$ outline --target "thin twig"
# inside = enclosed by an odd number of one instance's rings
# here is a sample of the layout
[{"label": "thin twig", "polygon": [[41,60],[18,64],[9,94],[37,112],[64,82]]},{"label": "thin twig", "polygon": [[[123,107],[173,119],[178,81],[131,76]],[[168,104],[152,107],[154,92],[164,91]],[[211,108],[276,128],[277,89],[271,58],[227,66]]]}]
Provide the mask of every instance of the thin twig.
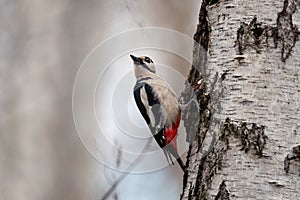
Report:
[{"label": "thin twig", "polygon": [[136,167],[143,158],[143,154],[149,150],[150,146],[151,143],[153,139],[151,138],[149,138],[145,146],[139,155],[129,166],[124,173],[119,176],[119,177],[113,184],[110,188],[104,195],[101,199],[102,200],[106,200],[113,192],[123,179]]}]

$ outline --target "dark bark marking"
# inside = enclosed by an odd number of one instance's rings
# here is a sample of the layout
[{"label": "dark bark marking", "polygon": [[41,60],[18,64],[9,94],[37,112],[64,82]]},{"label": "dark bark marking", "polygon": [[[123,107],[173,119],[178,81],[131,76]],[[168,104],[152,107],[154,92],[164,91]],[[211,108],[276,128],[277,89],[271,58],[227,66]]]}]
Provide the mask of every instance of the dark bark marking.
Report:
[{"label": "dark bark marking", "polygon": [[[293,147],[292,152],[292,154],[287,154],[287,155],[284,161],[284,170],[287,172],[285,173],[289,173],[290,166],[290,162],[293,161],[300,161],[300,145],[296,145],[298,146]],[[300,172],[299,175],[300,177]]]},{"label": "dark bark marking", "polygon": [[[256,15],[251,22],[249,24],[243,23],[241,25],[237,31],[237,37],[236,44],[238,48],[238,51],[237,49],[239,55],[243,55],[243,52],[249,47],[253,49],[258,53],[260,53],[262,48],[262,45],[265,41],[267,47],[268,45],[269,32],[270,33],[274,32],[273,28],[269,26],[262,26],[262,24],[257,22],[257,20]],[[264,36],[266,37],[264,39],[263,35]],[[243,57],[240,58],[243,59]]]},{"label": "dark bark marking", "polygon": [[265,146],[267,137],[268,136],[264,135],[264,126],[259,127],[254,123],[253,123],[251,128],[248,128],[246,123],[244,122],[243,122],[240,128],[239,134],[236,135],[239,137],[242,144],[242,149],[240,150],[244,150],[247,153],[251,148],[252,147],[255,151],[257,156],[262,157],[263,155],[263,150]]},{"label": "dark bark marking", "polygon": [[219,0],[210,0],[209,3],[209,5],[212,5],[218,3]]},{"label": "dark bark marking", "polygon": [[290,56],[291,52],[294,47],[296,42],[298,39],[299,32],[297,26],[294,25],[292,19],[293,14],[296,12],[297,8],[296,4],[294,0],[285,0],[284,3],[283,9],[279,14],[278,12],[277,24],[275,32],[274,42],[276,48],[278,44],[281,40],[282,45],[281,50],[281,58],[283,62]]},{"label": "dark bark marking", "polygon": [[215,200],[230,200],[229,195],[229,193],[226,187],[225,181],[223,180],[219,187],[219,191],[216,197],[215,196]]},{"label": "dark bark marking", "polygon": [[[268,26],[262,26],[262,24],[257,22],[256,15],[253,19],[249,24],[243,22],[237,31],[237,37],[236,41],[237,51],[239,55],[243,55],[243,52],[249,47],[253,49],[259,54],[264,48],[269,48],[269,40],[273,37],[274,47],[277,48],[279,43],[281,43],[281,59],[284,63],[291,54],[300,33],[298,30],[297,26],[293,24],[292,18],[293,14],[297,11],[297,6],[294,0],[284,0],[283,11],[279,12],[277,18],[276,27]],[[244,57],[238,57],[240,62]]]}]

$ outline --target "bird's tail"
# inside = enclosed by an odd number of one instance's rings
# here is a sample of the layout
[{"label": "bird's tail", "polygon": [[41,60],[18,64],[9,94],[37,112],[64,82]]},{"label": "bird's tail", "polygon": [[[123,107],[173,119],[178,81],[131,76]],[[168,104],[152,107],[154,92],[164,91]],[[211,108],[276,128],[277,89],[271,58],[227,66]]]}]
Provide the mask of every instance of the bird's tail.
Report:
[{"label": "bird's tail", "polygon": [[[185,165],[181,159],[178,153],[176,148],[175,147],[171,142],[170,144],[169,144],[165,147],[167,151],[167,153],[172,154],[172,155],[177,161],[183,171],[184,173],[186,168]],[[171,158],[170,156],[170,158],[172,162],[173,163],[172,159]],[[168,161],[168,158],[167,159]]]}]

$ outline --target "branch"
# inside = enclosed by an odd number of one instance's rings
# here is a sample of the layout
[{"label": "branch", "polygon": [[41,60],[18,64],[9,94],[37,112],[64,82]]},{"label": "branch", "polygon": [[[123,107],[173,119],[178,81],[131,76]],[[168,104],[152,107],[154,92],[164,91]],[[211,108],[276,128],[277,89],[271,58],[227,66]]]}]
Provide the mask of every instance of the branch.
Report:
[{"label": "branch", "polygon": [[149,150],[151,142],[152,142],[152,138],[149,138],[145,146],[142,150],[138,157],[132,162],[126,170],[127,171],[122,173],[119,177],[112,185],[109,190],[105,193],[101,199],[101,200],[105,200],[113,193],[116,188],[121,182],[123,180],[127,177],[128,173],[129,175],[133,169],[142,161],[144,153],[145,153]]}]

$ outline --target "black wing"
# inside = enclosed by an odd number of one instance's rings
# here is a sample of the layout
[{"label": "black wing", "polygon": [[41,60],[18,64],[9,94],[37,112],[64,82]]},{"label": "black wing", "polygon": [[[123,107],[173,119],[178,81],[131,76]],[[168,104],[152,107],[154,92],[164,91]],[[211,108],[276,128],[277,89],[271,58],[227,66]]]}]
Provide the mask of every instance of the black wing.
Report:
[{"label": "black wing", "polygon": [[150,119],[145,106],[142,101],[141,96],[141,90],[144,86],[144,84],[140,84],[138,82],[134,88],[134,96],[136,104],[140,112],[148,125],[150,124]]},{"label": "black wing", "polygon": [[[162,120],[162,116],[160,110],[161,110],[161,106],[159,101],[153,91],[153,89],[149,84],[145,83],[140,83],[138,82],[135,87],[134,90],[134,96],[137,106],[138,107],[140,112],[148,125],[152,134],[156,136],[155,138],[159,145],[162,145],[162,141],[158,142],[158,141],[159,136],[157,135],[163,136],[164,132],[164,128],[162,124],[161,125]],[[141,91],[144,89],[147,96],[147,101],[148,99],[147,105],[146,105],[142,102]],[[154,122],[151,122],[151,120],[149,116],[149,114],[153,115],[154,117]],[[150,112],[152,113],[147,113],[147,109]]]}]

